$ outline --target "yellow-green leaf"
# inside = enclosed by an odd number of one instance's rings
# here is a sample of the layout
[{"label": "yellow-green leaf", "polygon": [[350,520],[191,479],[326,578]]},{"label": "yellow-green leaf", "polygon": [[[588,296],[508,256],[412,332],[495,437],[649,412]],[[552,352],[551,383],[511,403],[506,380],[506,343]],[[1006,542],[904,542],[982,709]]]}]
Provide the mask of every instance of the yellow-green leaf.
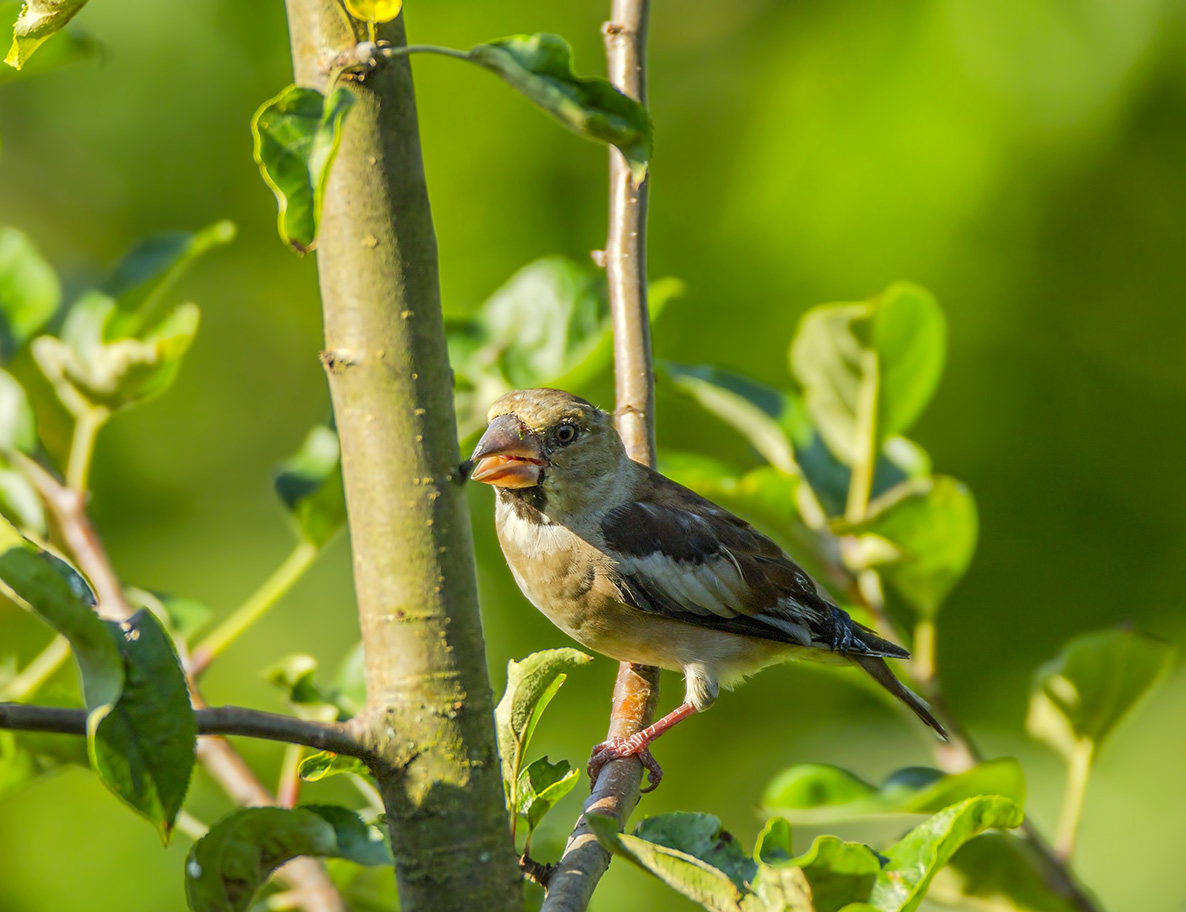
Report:
[{"label": "yellow-green leaf", "polygon": [[58,32],[81,10],[88,0],[27,0],[16,22],[13,31],[13,42],[4,63],[17,69],[21,69],[39,46]]},{"label": "yellow-green leaf", "polygon": [[398,16],[402,8],[402,0],[345,0],[346,7],[351,16],[359,20],[378,23],[391,21]]}]

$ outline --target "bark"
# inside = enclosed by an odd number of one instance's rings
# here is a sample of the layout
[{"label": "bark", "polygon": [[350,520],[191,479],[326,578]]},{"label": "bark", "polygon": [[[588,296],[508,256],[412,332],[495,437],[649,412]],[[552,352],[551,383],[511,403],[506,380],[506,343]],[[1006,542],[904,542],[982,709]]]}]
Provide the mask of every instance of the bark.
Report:
[{"label": "bark", "polygon": [[[355,90],[358,100],[346,120],[323,206],[317,255],[326,335],[325,363],[340,439],[360,623],[366,656],[369,728],[357,733],[384,762],[379,779],[389,822],[402,910],[517,909],[521,906],[519,875],[511,843],[497,757],[467,508],[455,471],[459,456],[438,281],[437,249],[422,164],[411,70],[405,58],[383,61]],[[319,63],[354,43],[336,0],[287,0],[296,82],[325,91],[327,82]],[[406,43],[402,18],[380,27],[378,37],[398,47]]]}]

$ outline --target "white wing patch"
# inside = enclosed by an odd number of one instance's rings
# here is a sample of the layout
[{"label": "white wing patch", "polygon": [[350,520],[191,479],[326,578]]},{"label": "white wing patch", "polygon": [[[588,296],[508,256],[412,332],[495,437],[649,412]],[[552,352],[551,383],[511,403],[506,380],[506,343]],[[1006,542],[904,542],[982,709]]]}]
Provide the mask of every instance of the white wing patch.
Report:
[{"label": "white wing patch", "polygon": [[700,563],[683,562],[677,561],[659,552],[654,552],[642,557],[628,557],[620,560],[619,569],[625,576],[643,579],[647,588],[660,592],[673,602],[692,613],[704,616],[715,615],[725,618],[733,618],[739,614],[733,606],[744,602],[745,584],[733,558],[721,556],[712,557]]}]

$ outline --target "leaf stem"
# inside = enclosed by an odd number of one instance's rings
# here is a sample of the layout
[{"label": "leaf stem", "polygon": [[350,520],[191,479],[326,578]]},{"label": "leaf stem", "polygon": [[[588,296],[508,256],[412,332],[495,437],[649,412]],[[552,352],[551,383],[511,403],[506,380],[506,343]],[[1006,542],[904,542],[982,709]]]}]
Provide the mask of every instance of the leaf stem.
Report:
[{"label": "leaf stem", "polygon": [[0,699],[8,701],[20,701],[37,691],[66,661],[71,656],[70,643],[61,635],[55,637],[43,651],[36,657],[18,674],[12,678],[0,693]]},{"label": "leaf stem", "polygon": [[913,658],[911,668],[913,676],[926,689],[930,689],[935,680],[935,627],[932,619],[924,619],[917,622],[915,627],[912,646]]},{"label": "leaf stem", "polygon": [[304,752],[304,745],[291,743],[286,746],[279,776],[277,788],[277,802],[279,806],[289,808],[295,807],[299,798],[301,783],[299,772],[300,765]]},{"label": "leaf stem", "polygon": [[77,415],[65,476],[67,486],[77,492],[84,492],[87,488],[89,471],[97,435],[111,414],[106,408],[94,407],[86,410]]},{"label": "leaf stem", "polygon": [[1067,864],[1073,854],[1093,758],[1093,742],[1088,739],[1080,739],[1076,744],[1076,748],[1069,759],[1066,789],[1055,841],[1055,852],[1062,862]]},{"label": "leaf stem", "polygon": [[877,353],[867,350],[860,353],[862,379],[858,389],[855,419],[855,441],[856,445],[845,512],[846,521],[853,524],[861,522],[865,518],[872,490],[877,451],[877,421],[879,378],[879,366]]},{"label": "leaf stem", "polygon": [[263,616],[300,580],[319,554],[319,547],[307,541],[301,541],[260,587],[237,609],[195,647],[192,652],[190,665],[191,674],[196,677],[219,655],[240,636]]}]

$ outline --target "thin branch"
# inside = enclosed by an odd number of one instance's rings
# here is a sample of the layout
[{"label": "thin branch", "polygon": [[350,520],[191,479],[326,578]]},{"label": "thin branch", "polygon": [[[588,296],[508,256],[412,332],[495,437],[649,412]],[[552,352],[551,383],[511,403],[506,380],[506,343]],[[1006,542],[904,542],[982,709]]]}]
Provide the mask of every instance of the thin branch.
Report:
[{"label": "thin branch", "polygon": [[[201,708],[196,711],[199,735],[240,736],[296,744],[359,758],[365,762],[374,760],[373,753],[354,738],[348,725],[341,723],[322,723],[268,712],[233,706]],[[87,711],[79,708],[68,708],[1,702],[0,707],[0,729],[64,734],[85,736]]]},{"label": "thin branch", "polygon": [[[605,262],[613,328],[615,361],[616,423],[630,458],[647,465],[655,464],[654,383],[647,297],[646,234],[648,180],[636,187],[624,155],[610,146],[609,215]],[[634,757],[605,764],[557,865],[549,872],[543,912],[580,912],[588,907],[593,891],[609,864],[610,855],[597,841],[585,820],[589,813],[613,816],[623,828],[638,801],[643,767]],[[604,25],[608,78],[622,92],[646,105],[645,59],[650,0],[613,0],[611,21]],[[659,669],[622,663],[616,681],[608,738],[627,738],[653,722],[658,703]]]}]

